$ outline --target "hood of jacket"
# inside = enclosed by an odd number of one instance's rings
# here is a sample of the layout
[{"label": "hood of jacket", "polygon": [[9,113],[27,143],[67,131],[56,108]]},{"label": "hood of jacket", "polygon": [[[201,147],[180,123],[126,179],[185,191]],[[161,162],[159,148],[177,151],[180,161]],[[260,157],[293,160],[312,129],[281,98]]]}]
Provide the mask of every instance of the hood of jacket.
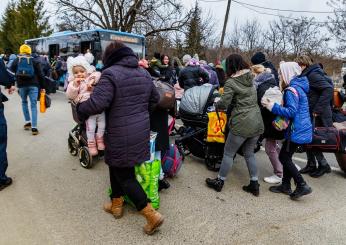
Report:
[{"label": "hood of jacket", "polygon": [[138,58],[131,49],[127,47],[125,47],[118,49],[114,50],[104,57],[103,62],[104,65],[103,70],[104,70],[114,65],[120,65],[122,66],[135,68],[139,66],[138,63]]},{"label": "hood of jacket", "polygon": [[270,83],[271,84],[276,85],[276,81],[274,75],[270,73],[266,72],[264,72],[260,74],[255,77],[253,81],[255,86],[256,86],[257,89],[261,84],[262,84],[266,82]]},{"label": "hood of jacket", "polygon": [[231,79],[233,79],[239,83],[247,87],[252,87],[253,85],[253,76],[250,71],[251,70],[244,70],[244,72],[239,75],[231,77],[233,78]]},{"label": "hood of jacket", "polygon": [[292,79],[289,86],[296,86],[301,88],[306,93],[310,92],[309,91],[309,82],[306,76],[302,76],[304,77],[296,77]]},{"label": "hood of jacket", "polygon": [[[333,86],[333,81],[329,78],[325,72],[319,65],[320,64],[313,64],[305,69],[300,76],[306,76],[309,80],[311,79],[314,81],[309,81],[314,83],[314,86],[323,88]],[[327,81],[327,83],[324,82]]]}]

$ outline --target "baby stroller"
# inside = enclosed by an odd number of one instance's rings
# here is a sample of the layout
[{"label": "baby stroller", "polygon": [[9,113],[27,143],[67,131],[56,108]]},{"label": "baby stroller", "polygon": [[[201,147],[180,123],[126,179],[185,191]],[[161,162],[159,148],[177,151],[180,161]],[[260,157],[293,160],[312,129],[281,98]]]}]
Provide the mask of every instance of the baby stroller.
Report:
[{"label": "baby stroller", "polygon": [[[68,149],[71,154],[71,155],[76,156],[78,155],[81,166],[88,169],[92,167],[93,165],[93,157],[89,152],[89,150],[87,146],[87,140],[85,122],[81,122],[78,117],[76,109],[76,105],[74,102],[70,102],[72,110],[73,119],[78,124],[69,132],[68,143]],[[104,156],[104,151],[99,151],[97,158],[100,159]]]},{"label": "baby stroller", "polygon": [[206,165],[209,170],[218,171],[223,155],[224,143],[212,143],[206,142],[208,121],[207,108],[212,106],[215,98],[219,96],[215,86],[208,84],[200,86],[197,86],[189,89],[185,92],[181,100],[179,111],[180,118],[184,125],[178,131],[179,136],[175,141],[180,151],[185,156],[191,154],[196,157],[204,159]]},{"label": "baby stroller", "polygon": [[[194,87],[187,90],[181,100],[179,114],[184,126],[178,130],[180,137],[176,139],[176,143],[180,152],[182,152],[184,156],[191,154],[196,157],[204,159],[206,165],[209,170],[218,171],[223,157],[224,143],[207,142],[208,118],[208,108],[210,109],[213,105],[215,98],[220,96],[215,86],[208,84]],[[261,143],[258,141],[254,151],[255,152],[260,150]],[[242,155],[242,148],[240,148],[237,153]],[[225,134],[227,138],[228,133],[226,129]]]}]

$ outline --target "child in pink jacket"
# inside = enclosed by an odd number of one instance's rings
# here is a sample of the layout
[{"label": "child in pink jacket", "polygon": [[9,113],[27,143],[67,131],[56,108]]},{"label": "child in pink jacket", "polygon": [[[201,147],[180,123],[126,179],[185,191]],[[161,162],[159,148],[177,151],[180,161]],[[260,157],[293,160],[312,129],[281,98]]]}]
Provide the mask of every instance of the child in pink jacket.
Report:
[{"label": "child in pink jacket", "polygon": [[[100,79],[101,73],[99,72],[95,72],[94,68],[88,63],[84,56],[79,56],[75,58],[70,57],[67,61],[68,71],[71,77],[71,79],[68,85],[66,92],[68,99],[72,100],[76,103],[80,103],[85,101],[89,99],[92,92],[93,88]],[[86,131],[89,151],[92,156],[96,156],[98,154],[98,150],[105,150],[104,140],[103,136],[105,131],[105,112],[97,115],[90,116],[86,121]],[[97,131],[95,135],[95,133],[97,126]]]}]

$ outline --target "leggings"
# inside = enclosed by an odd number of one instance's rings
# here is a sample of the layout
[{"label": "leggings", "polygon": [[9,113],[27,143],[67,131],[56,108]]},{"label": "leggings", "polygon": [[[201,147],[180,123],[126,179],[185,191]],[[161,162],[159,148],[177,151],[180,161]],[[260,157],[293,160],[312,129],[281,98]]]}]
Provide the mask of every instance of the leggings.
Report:
[{"label": "leggings", "polygon": [[265,146],[265,151],[268,156],[270,161],[272,165],[274,170],[274,174],[282,178],[283,172],[283,167],[279,159],[279,156],[280,148],[278,145],[278,144],[277,140],[271,139],[266,139]]},{"label": "leggings", "polygon": [[118,198],[127,195],[134,204],[137,210],[139,211],[146,207],[148,203],[148,199],[146,194],[141,186],[137,180],[135,176],[135,171],[134,167],[130,168],[121,168],[113,167],[109,166],[109,170],[110,180],[112,191],[111,198]]},{"label": "leggings", "polygon": [[258,136],[253,137],[249,138],[245,138],[240,136],[233,135],[230,130],[224,149],[224,153],[219,173],[218,177],[223,180],[225,180],[228,173],[233,164],[233,158],[237,152],[240,147],[243,147],[243,151],[245,160],[247,165],[251,181],[258,181],[258,173],[255,156],[254,150],[256,143],[258,139]]},{"label": "leggings", "polygon": [[306,183],[296,167],[292,160],[292,157],[296,150],[298,145],[293,142],[290,142],[287,150],[287,144],[288,144],[287,140],[285,140],[281,148],[280,154],[279,155],[279,159],[283,166],[283,176],[282,183],[285,184],[289,184],[292,178],[293,178],[295,182],[297,185],[301,185]]}]

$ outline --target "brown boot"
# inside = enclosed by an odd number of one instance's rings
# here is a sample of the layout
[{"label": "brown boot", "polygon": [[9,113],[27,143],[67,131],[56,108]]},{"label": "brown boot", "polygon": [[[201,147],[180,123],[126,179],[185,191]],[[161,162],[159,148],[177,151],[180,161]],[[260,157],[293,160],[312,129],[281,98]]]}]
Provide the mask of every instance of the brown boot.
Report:
[{"label": "brown boot", "polygon": [[105,211],[111,214],[117,219],[122,217],[123,215],[123,206],[124,200],[121,196],[120,198],[114,198],[113,197],[112,202],[106,203],[104,206],[104,211]]},{"label": "brown boot", "polygon": [[164,217],[158,212],[154,209],[152,207],[150,203],[148,203],[146,207],[139,212],[146,218],[147,222],[143,229],[146,234],[151,235],[157,230],[157,228],[161,226],[164,220]]}]

